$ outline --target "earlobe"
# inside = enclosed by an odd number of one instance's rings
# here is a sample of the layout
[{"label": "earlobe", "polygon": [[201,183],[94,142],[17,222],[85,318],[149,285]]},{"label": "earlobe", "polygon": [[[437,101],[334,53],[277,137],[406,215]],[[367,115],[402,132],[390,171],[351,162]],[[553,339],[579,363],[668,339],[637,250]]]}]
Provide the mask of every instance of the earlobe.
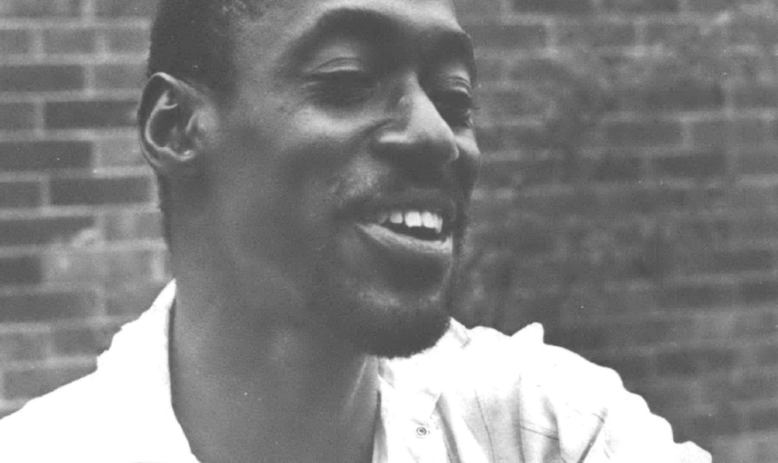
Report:
[{"label": "earlobe", "polygon": [[141,142],[145,158],[158,175],[167,176],[193,176],[198,174],[201,157],[203,132],[200,122],[201,112],[205,109],[206,98],[204,94],[185,82],[163,73],[157,73],[149,79],[144,89],[138,114]]}]

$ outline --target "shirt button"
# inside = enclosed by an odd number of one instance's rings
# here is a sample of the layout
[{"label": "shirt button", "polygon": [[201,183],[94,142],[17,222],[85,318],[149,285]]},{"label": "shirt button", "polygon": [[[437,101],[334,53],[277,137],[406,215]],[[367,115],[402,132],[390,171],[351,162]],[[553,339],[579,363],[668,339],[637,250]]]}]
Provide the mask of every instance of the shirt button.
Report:
[{"label": "shirt button", "polygon": [[425,427],[424,426],[420,426],[416,428],[416,432],[417,436],[422,437],[424,437],[428,435],[429,434],[429,430]]}]

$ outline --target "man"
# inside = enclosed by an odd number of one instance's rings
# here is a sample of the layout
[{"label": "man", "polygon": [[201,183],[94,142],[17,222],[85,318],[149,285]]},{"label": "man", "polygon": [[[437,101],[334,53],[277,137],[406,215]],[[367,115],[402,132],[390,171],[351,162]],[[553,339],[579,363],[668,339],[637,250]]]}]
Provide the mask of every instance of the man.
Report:
[{"label": "man", "polygon": [[479,155],[471,116],[475,75],[471,43],[458,24],[449,0],[163,0],[153,31],[148,80],[138,112],[144,154],[158,176],[175,278],[147,313],[119,333],[93,374],[35,401],[0,423],[0,462],[384,462],[388,461],[635,462],[711,461],[693,444],[675,445],[667,422],[650,414],[641,398],[625,392],[617,375],[561,349],[543,345],[541,328],[532,326],[510,338],[486,329],[467,330],[448,318],[465,224],[465,209],[476,175]]}]

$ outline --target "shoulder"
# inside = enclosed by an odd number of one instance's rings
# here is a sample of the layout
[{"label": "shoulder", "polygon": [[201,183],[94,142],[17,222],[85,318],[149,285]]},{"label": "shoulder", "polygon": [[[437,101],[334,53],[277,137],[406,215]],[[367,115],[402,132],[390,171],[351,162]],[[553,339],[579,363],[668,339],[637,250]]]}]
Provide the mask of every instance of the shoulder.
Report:
[{"label": "shoulder", "polygon": [[88,439],[99,439],[107,423],[106,414],[108,410],[99,384],[100,380],[96,373],[87,376],[60,388],[44,396],[31,400],[20,410],[0,420],[0,461],[19,462],[50,461],[67,461],[68,450],[75,445],[80,445],[80,453],[84,454],[82,443]]},{"label": "shoulder", "polygon": [[560,454],[574,459],[581,455],[599,455],[607,461],[627,461],[710,462],[708,454],[690,443],[682,445],[675,444],[671,427],[667,421],[651,413],[645,401],[641,397],[626,390],[619,375],[611,369],[599,366],[566,349],[543,343],[543,328],[537,324],[530,325],[512,336],[508,336],[489,328],[467,329],[455,323],[450,334],[459,342],[447,344],[448,356],[454,359],[449,365],[455,370],[452,374],[463,387],[453,389],[453,394],[474,397],[486,426],[493,435],[503,435],[506,429],[521,429],[523,441],[551,442]]},{"label": "shoulder", "polygon": [[460,365],[457,370],[474,378],[472,385],[484,402],[497,401],[503,403],[510,399],[542,404],[549,412],[572,413],[603,420],[615,395],[624,392],[622,381],[615,371],[597,365],[566,349],[546,344],[543,339],[543,327],[538,324],[529,325],[512,336],[508,336],[493,329],[481,327],[469,329],[454,323],[451,334],[460,340],[459,346],[450,345],[449,356],[459,359],[452,363]]}]

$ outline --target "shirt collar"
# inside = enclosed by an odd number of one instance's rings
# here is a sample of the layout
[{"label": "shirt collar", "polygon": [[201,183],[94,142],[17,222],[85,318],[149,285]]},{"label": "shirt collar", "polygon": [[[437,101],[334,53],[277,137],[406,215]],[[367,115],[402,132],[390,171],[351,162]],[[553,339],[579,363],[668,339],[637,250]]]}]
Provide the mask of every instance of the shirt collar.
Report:
[{"label": "shirt collar", "polygon": [[[164,448],[166,453],[177,456],[177,460],[196,462],[184,433],[173,411],[169,364],[169,331],[171,315],[176,293],[176,284],[174,279],[163,289],[150,308],[135,321],[127,324],[115,335],[110,349],[98,358],[98,371],[121,382],[123,388],[132,387],[134,400],[127,408],[152,423],[155,445],[150,445],[157,450]],[[380,360],[379,369],[382,399],[381,416],[383,422],[391,415],[418,423],[426,422],[431,416],[448,380],[445,372],[452,371],[451,349],[462,348],[467,342],[467,333],[463,326],[453,320],[450,329],[435,346],[420,354],[404,359]]]}]

